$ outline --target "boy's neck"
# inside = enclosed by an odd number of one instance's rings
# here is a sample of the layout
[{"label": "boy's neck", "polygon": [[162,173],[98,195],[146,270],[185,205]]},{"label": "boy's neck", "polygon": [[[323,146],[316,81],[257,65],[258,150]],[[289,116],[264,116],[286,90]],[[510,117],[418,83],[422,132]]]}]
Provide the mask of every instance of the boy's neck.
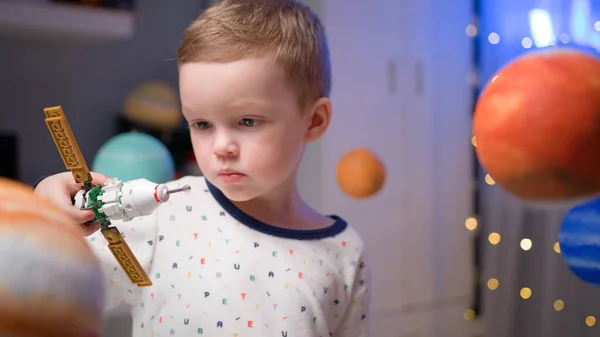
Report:
[{"label": "boy's neck", "polygon": [[255,219],[273,226],[291,229],[296,229],[307,230],[325,228],[335,223],[333,219],[322,215],[305,203],[300,194],[294,181],[290,181],[277,188],[277,192],[250,200],[242,202],[238,202],[232,201],[232,203],[242,211]]}]

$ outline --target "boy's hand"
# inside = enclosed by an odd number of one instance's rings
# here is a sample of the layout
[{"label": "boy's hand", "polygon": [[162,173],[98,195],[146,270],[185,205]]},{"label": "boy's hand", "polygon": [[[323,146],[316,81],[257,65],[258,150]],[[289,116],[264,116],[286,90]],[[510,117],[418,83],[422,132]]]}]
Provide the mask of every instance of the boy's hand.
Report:
[{"label": "boy's hand", "polygon": [[[80,224],[86,236],[93,234],[101,227],[98,223],[92,226],[83,225],[84,223],[94,219],[94,212],[90,210],[81,210],[74,206],[72,200],[81,189],[81,184],[76,183],[71,172],[63,172],[48,177],[42,180],[35,188],[35,193],[44,197],[49,200],[64,211],[73,219]],[[93,180],[92,185],[104,184],[108,178],[100,173],[91,173]]]}]

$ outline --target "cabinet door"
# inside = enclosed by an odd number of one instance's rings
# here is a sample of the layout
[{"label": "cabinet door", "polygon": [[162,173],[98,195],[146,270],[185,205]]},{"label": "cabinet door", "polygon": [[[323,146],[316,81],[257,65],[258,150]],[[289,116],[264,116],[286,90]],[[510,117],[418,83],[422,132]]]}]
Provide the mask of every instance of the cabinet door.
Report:
[{"label": "cabinet door", "polygon": [[473,189],[474,184],[472,171],[471,120],[473,96],[472,89],[468,81],[472,68],[472,42],[464,31],[471,19],[472,1],[423,0],[412,2],[412,55],[418,76],[411,114],[412,133],[409,146],[416,161],[411,161],[411,191],[415,191],[410,214],[412,252],[425,255],[418,268],[413,265],[405,271],[413,275],[406,289],[407,293],[405,310],[407,321],[414,322],[417,327],[414,336],[470,336],[469,326],[462,317],[462,312],[472,304],[473,283],[472,233],[464,227],[465,219],[472,215]]},{"label": "cabinet door", "polygon": [[[425,255],[417,254],[408,261],[407,255],[410,251],[412,234],[411,213],[410,207],[414,207],[409,193],[412,176],[409,161],[419,160],[424,156],[417,154],[418,158],[410,158],[410,154],[419,152],[408,148],[412,125],[407,122],[412,114],[412,98],[414,91],[414,72],[411,63],[411,38],[410,34],[411,16],[410,1],[385,0],[359,1],[329,0],[325,2],[325,24],[329,39],[333,73],[333,120],[330,128],[322,143],[323,175],[323,203],[325,211],[338,213],[360,232],[366,241],[373,272],[372,282],[374,311],[394,309],[403,302],[407,295],[406,288],[412,276],[405,271],[417,269]],[[342,193],[335,180],[335,172],[338,161],[346,152],[359,147],[368,148],[380,156],[385,163],[387,172],[386,182],[381,192],[372,198],[361,200],[352,199]]]},{"label": "cabinet door", "polygon": [[[322,197],[321,203],[323,211],[338,213],[360,232],[366,242],[372,267],[373,335],[414,336],[464,336],[463,310],[470,304],[471,283],[470,235],[464,227],[464,219],[470,215],[471,189],[470,105],[471,95],[467,79],[470,68],[470,43],[464,30],[470,18],[470,1],[450,2],[439,0],[383,0],[361,1],[326,0],[322,2],[324,18],[330,45],[334,80],[332,96],[334,117],[331,127],[320,145]],[[345,196],[338,187],[335,178],[336,165],[343,154],[357,147],[366,147],[378,154],[385,163],[387,171],[386,185],[379,194],[370,199],[356,200]]]}]

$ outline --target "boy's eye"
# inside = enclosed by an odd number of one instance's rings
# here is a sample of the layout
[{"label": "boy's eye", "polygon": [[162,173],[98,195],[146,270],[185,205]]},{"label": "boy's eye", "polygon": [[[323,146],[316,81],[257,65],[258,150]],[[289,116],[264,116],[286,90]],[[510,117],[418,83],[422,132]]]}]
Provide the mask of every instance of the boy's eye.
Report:
[{"label": "boy's eye", "polygon": [[241,118],[240,124],[245,127],[255,127],[260,124],[260,120],[256,119],[248,118],[243,118],[242,120]]},{"label": "boy's eye", "polygon": [[200,130],[205,130],[209,128],[210,127],[210,123],[205,121],[201,121],[193,124],[193,128],[194,127]]}]

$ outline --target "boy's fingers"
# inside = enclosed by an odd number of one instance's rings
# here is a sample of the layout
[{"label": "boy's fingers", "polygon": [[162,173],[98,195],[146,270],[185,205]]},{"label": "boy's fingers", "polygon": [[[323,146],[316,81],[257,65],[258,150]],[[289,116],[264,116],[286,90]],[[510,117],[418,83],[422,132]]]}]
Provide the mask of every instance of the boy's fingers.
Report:
[{"label": "boy's fingers", "polygon": [[[74,196],[76,194],[80,191],[82,187],[82,183],[76,183],[74,179],[71,175],[66,179],[68,179],[73,182],[71,184],[67,184],[69,191],[70,194]],[[108,177],[102,174],[98,173],[91,173],[92,179],[92,185],[101,185],[103,186],[105,182],[109,179]]]},{"label": "boy's fingers", "polygon": [[82,224],[88,221],[93,220],[95,216],[93,211],[89,210],[81,210],[75,207],[71,206],[65,208],[65,210],[72,219],[78,223]]},{"label": "boy's fingers", "polygon": [[96,223],[92,225],[82,225],[82,228],[86,236],[88,236],[94,233],[100,229],[100,223]]},{"label": "boy's fingers", "polygon": [[109,178],[106,176],[102,174],[98,173],[91,173],[92,177],[92,184],[95,185],[101,184],[103,185]]}]

